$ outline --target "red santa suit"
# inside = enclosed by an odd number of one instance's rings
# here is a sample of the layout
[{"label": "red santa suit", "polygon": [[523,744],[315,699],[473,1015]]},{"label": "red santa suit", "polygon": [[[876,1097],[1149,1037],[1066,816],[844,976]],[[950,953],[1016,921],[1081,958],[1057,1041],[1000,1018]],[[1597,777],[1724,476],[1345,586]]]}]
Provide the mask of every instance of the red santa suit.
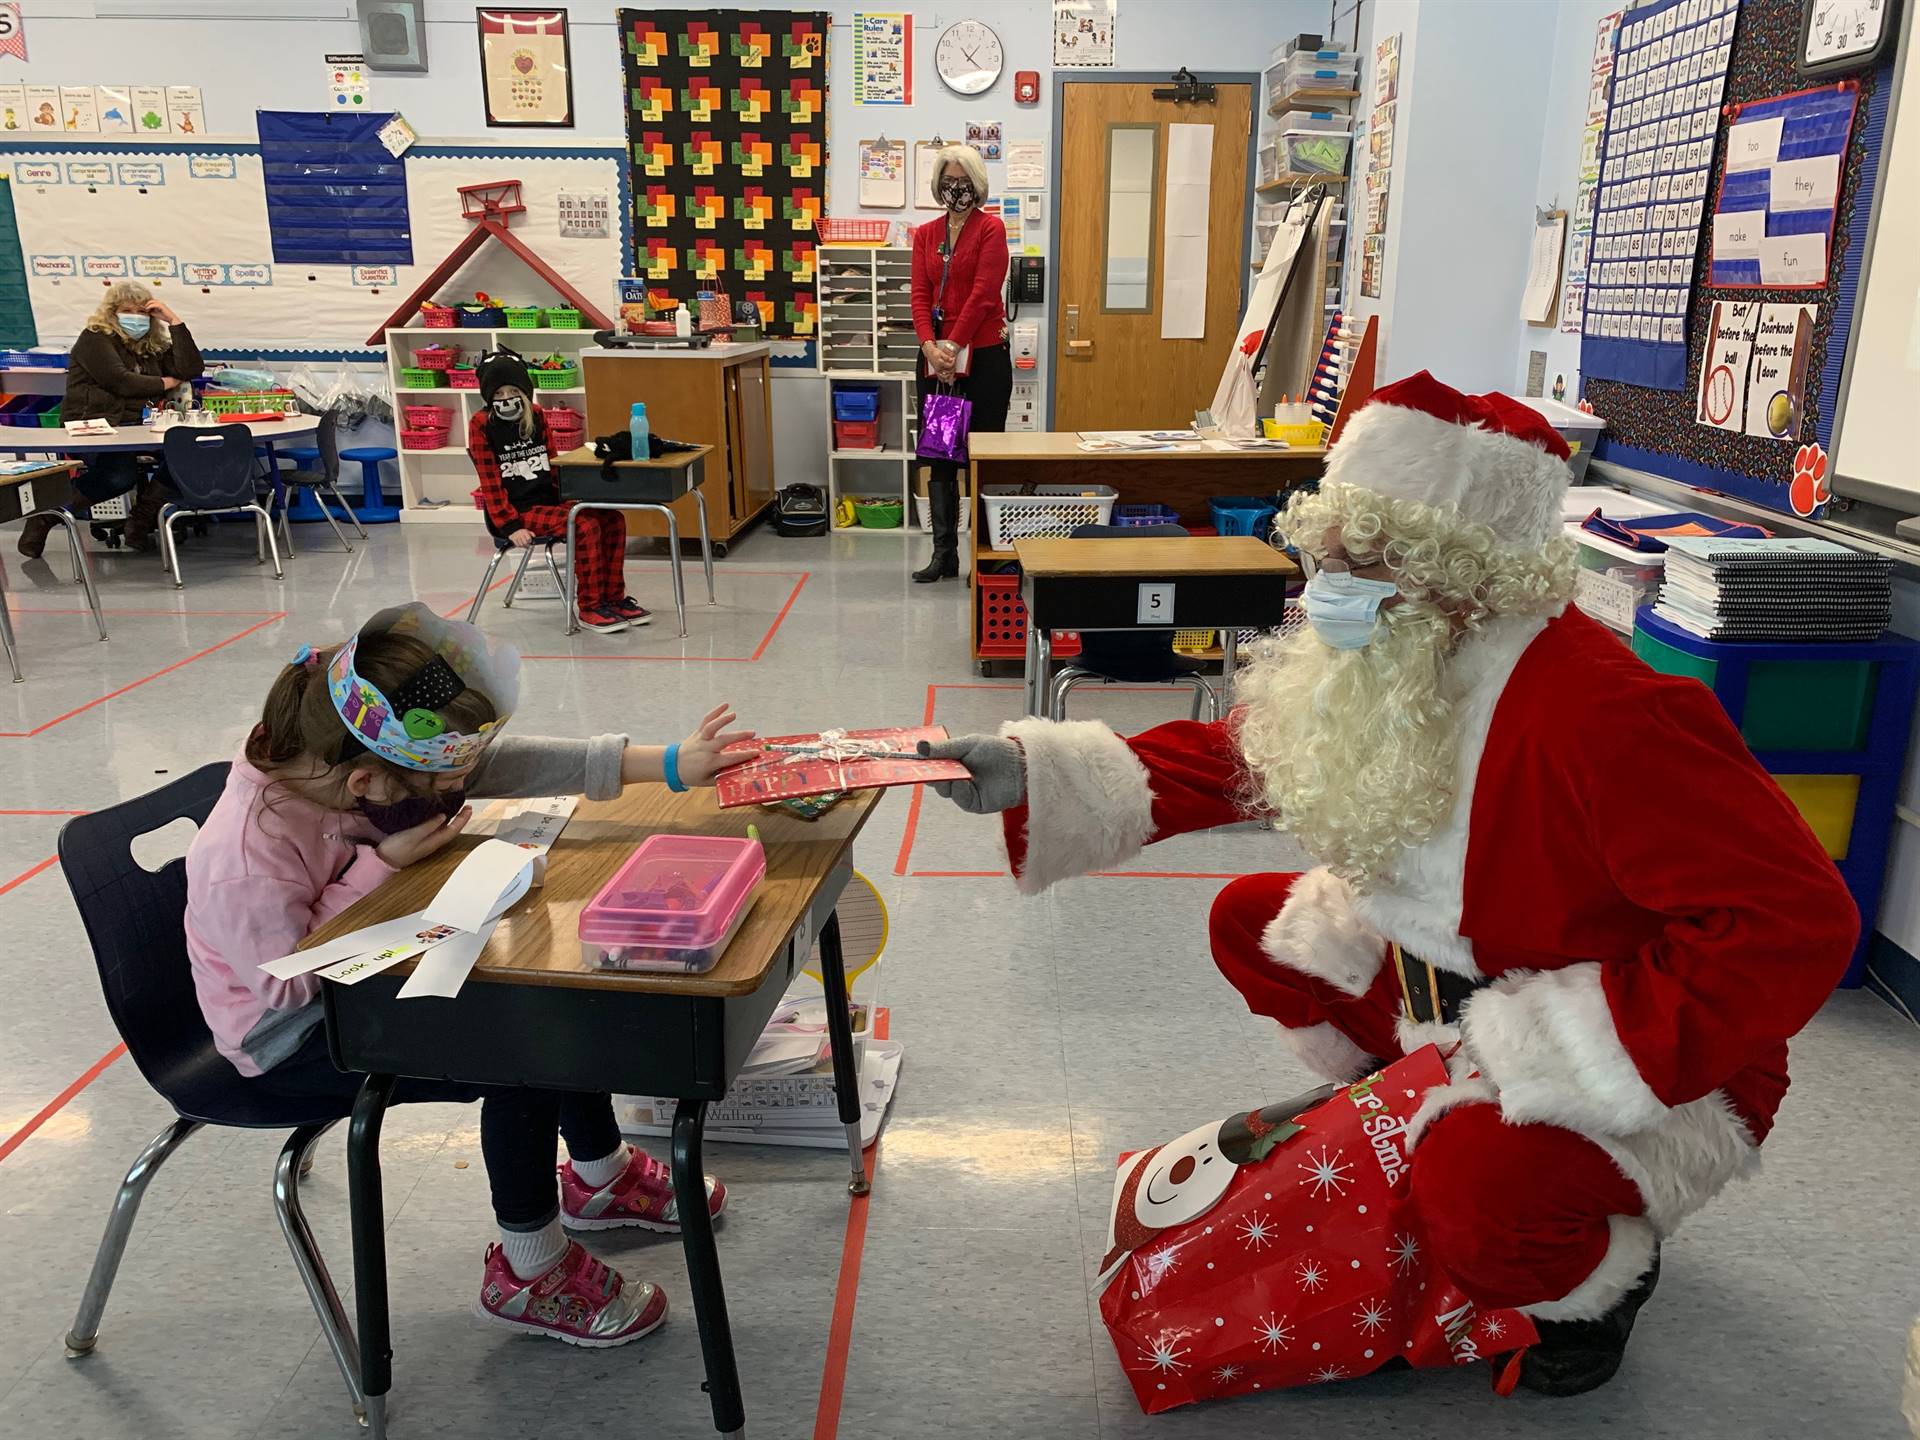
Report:
[{"label": "red santa suit", "polygon": [[[1343,1081],[1430,1040],[1462,1041],[1476,1074],[1434,1093],[1416,1121],[1412,1192],[1442,1263],[1476,1303],[1523,1308],[1545,1320],[1603,1315],[1647,1271],[1659,1239],[1754,1162],[1788,1085],[1786,1041],[1811,1017],[1843,973],[1857,936],[1858,912],[1822,846],[1751,754],[1709,691],[1694,680],[1657,675],[1584,614],[1498,617],[1462,640],[1447,669],[1461,729],[1456,803],[1440,832],[1402,854],[1391,879],[1357,891],[1327,870],[1244,876],[1215,899],[1209,933],[1215,962],[1254,1012],[1275,1018],[1307,1065]],[[1015,721],[1004,729],[1024,747],[1027,802],[1003,817],[1018,888],[1032,894],[1063,878],[1119,865],[1153,841],[1242,820],[1247,777],[1229,721],[1177,722],[1125,739],[1098,722]],[[1517,438],[1477,428],[1461,451],[1454,418],[1375,403],[1360,411],[1331,460],[1328,477],[1378,491],[1437,482],[1376,467],[1407,451],[1486,473],[1474,448]],[[1477,985],[1460,1007],[1458,1026],[1409,1025],[1394,947]],[[1450,501],[1472,517],[1471,473]],[[1551,519],[1523,519],[1520,534],[1558,524],[1556,484]],[[1545,460],[1558,458],[1520,423],[1518,435]]]}]

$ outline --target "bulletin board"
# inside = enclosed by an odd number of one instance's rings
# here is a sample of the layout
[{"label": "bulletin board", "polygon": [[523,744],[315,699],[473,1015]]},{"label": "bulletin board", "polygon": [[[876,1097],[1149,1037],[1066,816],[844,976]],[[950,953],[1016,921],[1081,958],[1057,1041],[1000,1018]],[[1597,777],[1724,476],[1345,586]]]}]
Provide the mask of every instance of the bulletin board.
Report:
[{"label": "bulletin board", "polygon": [[[413,265],[286,265],[274,261],[260,151],[252,145],[108,146],[43,142],[0,147],[0,168],[10,179],[33,314],[43,341],[56,342],[78,334],[105,286],[122,277],[142,280],[183,314],[205,349],[269,352],[363,351],[366,339],[468,233],[455,187],[506,178],[520,179],[527,212],[513,217],[512,231],[585,293],[611,296],[628,247],[619,224],[600,236],[561,235],[559,196],[596,191],[613,197],[613,214],[627,216],[624,151],[617,147],[483,149],[416,145],[405,154]],[[448,287],[448,298],[483,288],[509,299],[549,300],[549,289],[501,248],[484,248]]]},{"label": "bulletin board", "polygon": [[[1832,410],[1839,385],[1891,89],[1891,57],[1875,69],[1857,74],[1856,113],[1842,159],[1824,289],[1712,285],[1710,224],[1697,249],[1688,306],[1686,384],[1674,391],[1583,376],[1583,397],[1608,425],[1595,449],[1595,457],[1790,513],[1817,518],[1825,513],[1824,493],[1811,483],[1794,483],[1805,445],[1831,446]],[[1716,304],[1811,304],[1816,306],[1797,432],[1782,440],[1699,424],[1699,384]],[[1803,0],[1741,0],[1724,96],[1728,105],[1753,105],[1806,88],[1794,67]],[[1726,164],[1724,128],[1715,146],[1710,196],[1720,193]]]},{"label": "bulletin board", "polygon": [[696,288],[713,288],[758,306],[769,338],[809,338],[816,332],[816,221],[827,212],[828,13],[623,9],[618,12],[622,42],[636,230],[634,270],[665,298],[684,302]]}]

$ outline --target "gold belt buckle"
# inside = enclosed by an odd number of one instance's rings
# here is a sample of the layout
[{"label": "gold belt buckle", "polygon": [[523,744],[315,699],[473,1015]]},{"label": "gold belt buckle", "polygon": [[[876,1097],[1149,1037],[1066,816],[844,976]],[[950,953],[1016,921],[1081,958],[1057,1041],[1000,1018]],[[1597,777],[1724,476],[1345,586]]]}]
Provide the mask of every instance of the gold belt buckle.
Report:
[{"label": "gold belt buckle", "polygon": [[1408,957],[1397,942],[1391,942],[1390,950],[1402,993],[1405,1013],[1413,1021],[1423,1023],[1440,1023],[1442,1018],[1439,985],[1434,965],[1414,957]]}]

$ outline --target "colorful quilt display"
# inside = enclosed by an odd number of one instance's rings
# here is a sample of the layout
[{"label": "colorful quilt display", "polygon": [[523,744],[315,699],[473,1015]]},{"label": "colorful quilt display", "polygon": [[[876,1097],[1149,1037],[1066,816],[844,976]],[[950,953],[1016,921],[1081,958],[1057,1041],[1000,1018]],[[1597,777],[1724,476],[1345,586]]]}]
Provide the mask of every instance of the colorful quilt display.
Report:
[{"label": "colorful quilt display", "polygon": [[816,333],[816,220],[825,213],[827,184],[828,13],[625,9],[620,11],[635,231],[634,275],[644,277],[655,302],[690,303],[699,289],[724,290],[732,300],[755,303],[768,337],[810,337]]}]

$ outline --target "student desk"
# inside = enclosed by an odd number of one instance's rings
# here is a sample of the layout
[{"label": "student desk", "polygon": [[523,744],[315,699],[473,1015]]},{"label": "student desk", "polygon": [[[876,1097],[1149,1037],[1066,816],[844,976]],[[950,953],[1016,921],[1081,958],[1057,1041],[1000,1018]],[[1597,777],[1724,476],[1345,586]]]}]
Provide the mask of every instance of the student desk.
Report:
[{"label": "student desk", "polygon": [[1171,538],[1034,539],[1017,541],[1012,553],[1022,567],[1021,594],[1027,610],[1026,714],[1045,715],[1053,629],[1092,630],[1220,628],[1224,633],[1223,678],[1230,684],[1235,664],[1235,632],[1237,628],[1277,629],[1285,615],[1285,582],[1301,575],[1297,565],[1267,543],[1251,536]]},{"label": "student desk", "polygon": [[[87,565],[76,522],[65,510],[56,506],[35,506],[32,485],[44,480],[59,480],[64,493],[64,481],[80,467],[70,462],[53,462],[34,470],[0,476],[0,524],[44,512],[52,515],[68,533],[76,574],[74,579],[84,587],[101,641],[108,638],[103,616]],[[16,642],[6,601],[4,570],[0,567],[0,648],[4,648],[14,683],[21,683],[24,678],[18,664]]]},{"label": "student desk", "polygon": [[[704,460],[715,447],[703,444],[689,450],[669,453],[657,459],[614,461],[615,477],[609,482],[604,473],[605,462],[596,457],[590,444],[558,455],[554,463],[562,501],[572,502],[567,529],[568,554],[574,553],[575,518],[581,511],[654,512],[663,516],[667,531],[672,589],[681,638],[687,633],[677,518],[670,504],[690,494],[696,504],[709,606],[716,605],[711,540],[706,499],[700,488],[704,480]],[[580,628],[573,598],[573,571],[570,565],[566,573],[566,633],[573,634]]]},{"label": "student desk", "polygon": [[[853,1193],[865,1193],[857,1087],[835,902],[851,874],[851,845],[878,802],[880,791],[857,792],[814,822],[753,807],[721,812],[708,788],[674,796],[661,785],[637,785],[612,802],[583,802],[548,858],[545,881],[507,913],[461,992],[453,998],[396,999],[407,964],[348,986],[326,983],[323,1000],[331,1057],[341,1070],[367,1074],[351,1117],[348,1150],[360,1375],[372,1435],[381,1437],[392,1368],[378,1136],[398,1074],[484,1084],[677,1096],[671,1165],[678,1195],[703,1196],[702,1137],[707,1105],[723,1097],[818,936],[841,1120],[847,1126]],[[653,833],[744,834],[751,820],[767,847],[767,875],[755,905],[716,968],[699,975],[602,971],[582,964],[577,916],[642,839]],[[711,1220],[703,1204],[682,1205],[682,1236],[717,1431],[728,1437],[744,1434],[744,1413]],[[474,841],[457,844],[396,876],[308,938],[307,946],[423,909]]]}]

